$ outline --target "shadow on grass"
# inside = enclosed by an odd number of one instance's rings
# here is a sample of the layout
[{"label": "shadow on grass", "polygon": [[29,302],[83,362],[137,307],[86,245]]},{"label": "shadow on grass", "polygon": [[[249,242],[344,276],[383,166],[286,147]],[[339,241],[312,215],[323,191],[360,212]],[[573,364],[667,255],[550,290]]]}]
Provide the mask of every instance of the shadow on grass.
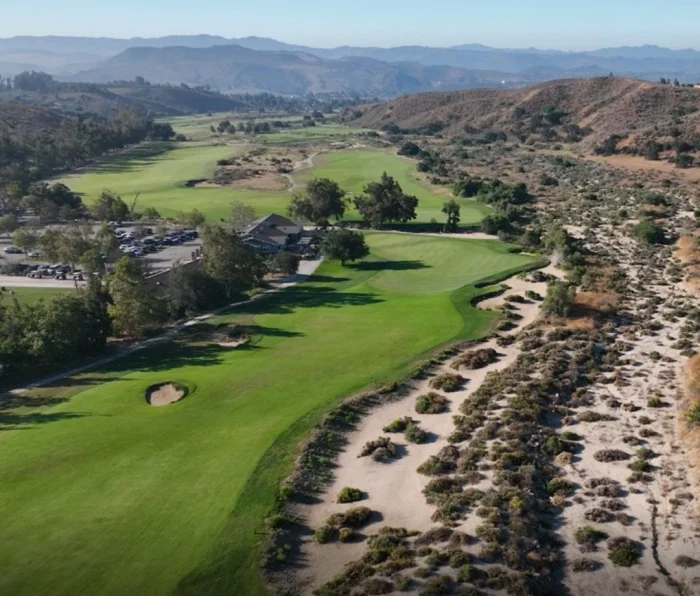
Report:
[{"label": "shadow on grass", "polygon": [[85,173],[120,173],[137,171],[158,161],[157,158],[171,150],[174,147],[168,143],[152,143],[135,147],[119,154],[112,155],[85,167],[82,171]]},{"label": "shadow on grass", "polygon": [[348,266],[359,271],[396,271],[417,270],[430,268],[430,266],[415,260],[394,261],[382,260],[376,261],[364,261]]}]

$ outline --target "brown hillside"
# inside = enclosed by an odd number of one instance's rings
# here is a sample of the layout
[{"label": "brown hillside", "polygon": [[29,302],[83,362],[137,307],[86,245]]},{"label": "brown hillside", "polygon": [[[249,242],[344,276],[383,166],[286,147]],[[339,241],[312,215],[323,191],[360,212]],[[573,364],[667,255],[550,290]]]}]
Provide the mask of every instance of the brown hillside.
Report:
[{"label": "brown hillside", "polygon": [[622,136],[630,135],[629,144],[647,137],[655,126],[659,127],[654,136],[661,136],[674,125],[682,128],[684,133],[696,133],[700,123],[700,90],[662,85],[634,79],[614,77],[557,80],[522,89],[485,89],[438,93],[423,93],[399,98],[388,102],[367,107],[361,117],[355,121],[359,125],[378,128],[391,123],[407,129],[414,129],[441,121],[447,133],[461,133],[469,126],[479,131],[527,132],[529,120],[551,108],[564,112],[561,126],[576,125],[588,131],[581,143],[589,147],[614,134]]},{"label": "brown hillside", "polygon": [[4,101],[0,100],[0,129],[5,128],[12,130],[15,129],[24,131],[43,130],[49,130],[58,128],[64,117],[54,112],[48,110],[25,105],[14,101]]}]

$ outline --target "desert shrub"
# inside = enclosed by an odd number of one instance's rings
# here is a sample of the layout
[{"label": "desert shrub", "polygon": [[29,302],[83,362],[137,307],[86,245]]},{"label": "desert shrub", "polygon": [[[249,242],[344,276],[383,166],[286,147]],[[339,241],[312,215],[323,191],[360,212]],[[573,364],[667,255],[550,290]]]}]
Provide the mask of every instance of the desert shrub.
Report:
[{"label": "desert shrub", "polygon": [[468,553],[460,550],[449,552],[449,566],[455,569],[458,569],[471,562],[472,556]]},{"label": "desert shrub", "polygon": [[470,564],[465,564],[459,568],[457,575],[458,582],[471,582],[475,580],[479,575],[478,569]]},{"label": "desert shrub", "polygon": [[584,422],[612,421],[616,419],[612,416],[594,411],[590,410],[578,413],[578,417],[579,421]]},{"label": "desert shrub", "polygon": [[361,490],[356,488],[349,487],[345,487],[338,493],[337,503],[350,503],[362,500],[363,498],[363,494]]},{"label": "desert shrub", "polygon": [[608,511],[604,509],[598,508],[594,508],[587,510],[584,514],[584,518],[589,521],[600,523],[607,523],[612,522],[614,518],[613,514]]},{"label": "desert shrub", "polygon": [[433,550],[433,551],[427,558],[425,562],[429,566],[434,569],[434,568],[441,567],[447,565],[449,558],[449,554],[444,551]]},{"label": "desert shrub", "polygon": [[405,417],[394,420],[383,428],[383,432],[390,433],[397,433],[404,432],[408,426],[415,421],[410,417]]},{"label": "desert shrub", "polygon": [[404,433],[405,438],[410,442],[417,444],[421,444],[426,442],[428,438],[428,433],[423,430],[416,424],[410,424],[406,429]]},{"label": "desert shrub", "polygon": [[629,454],[621,450],[613,449],[607,449],[605,450],[601,450],[595,453],[593,456],[596,461],[603,462],[609,462],[622,461],[626,460],[630,458]]},{"label": "desert shrub", "polygon": [[335,513],[328,518],[326,525],[337,528],[343,527],[350,528],[358,528],[362,527],[368,523],[372,514],[372,510],[367,507],[362,506],[349,509],[344,512]]},{"label": "desert shrub", "polygon": [[451,581],[448,577],[442,576],[436,576],[428,579],[425,583],[420,593],[421,596],[442,596],[450,593],[452,588]]},{"label": "desert shrub", "polygon": [[532,290],[528,290],[525,292],[525,296],[531,300],[536,301],[540,301],[544,298],[541,295],[536,292]]},{"label": "desert shrub", "polygon": [[360,457],[372,456],[375,461],[382,462],[386,461],[396,456],[397,452],[396,446],[388,437],[380,437],[380,438],[366,443],[363,447],[359,456]]},{"label": "desert shrub", "polygon": [[654,397],[650,397],[647,401],[647,406],[651,408],[659,408],[664,406],[665,404],[661,398],[657,396],[652,396]]},{"label": "desert shrub", "polygon": [[338,529],[334,527],[327,525],[317,527],[314,533],[314,537],[316,541],[320,544],[325,544],[334,541],[338,536]]},{"label": "desert shrub", "polygon": [[684,568],[692,568],[700,565],[700,561],[697,560],[685,555],[680,555],[676,557],[674,562],[678,565]]},{"label": "desert shrub", "polygon": [[565,496],[572,493],[574,488],[571,482],[563,478],[552,478],[548,483],[547,487],[550,495],[561,495]]},{"label": "desert shrub", "polygon": [[603,564],[598,561],[592,559],[582,558],[577,558],[572,561],[571,564],[572,571],[577,572],[588,572],[595,571],[601,568]]},{"label": "desert shrub", "polygon": [[600,502],[600,506],[611,511],[619,511],[627,507],[624,502],[617,499],[604,499]]},{"label": "desert shrub", "polygon": [[575,539],[578,544],[586,546],[594,546],[598,543],[608,538],[608,534],[593,527],[587,525],[578,528],[575,533]]},{"label": "desert shrub", "polygon": [[433,392],[429,393],[418,397],[415,404],[415,411],[421,414],[438,414],[446,410],[448,400],[443,396]]},{"label": "desert shrub", "polygon": [[412,579],[406,576],[399,576],[395,578],[395,586],[396,590],[402,592],[409,591],[412,585]]},{"label": "desert shrub", "polygon": [[379,578],[370,578],[364,582],[363,587],[366,594],[374,595],[389,594],[393,592],[394,588],[394,584],[390,581]]},{"label": "desert shrub", "polygon": [[434,389],[441,390],[447,392],[453,392],[460,389],[464,381],[464,377],[458,374],[452,373],[445,373],[433,378],[430,382],[430,386]]},{"label": "desert shrub", "polygon": [[420,465],[417,469],[418,473],[429,476],[436,476],[453,472],[457,465],[453,462],[441,460],[441,459],[435,456],[431,456],[430,458]]},{"label": "desert shrub", "polygon": [[465,368],[471,370],[479,369],[487,366],[497,361],[499,357],[498,352],[492,348],[485,348],[468,352],[459,357],[451,364],[454,369]]},{"label": "desert shrub", "polygon": [[338,535],[338,539],[342,542],[347,542],[351,541],[354,537],[354,531],[350,528],[340,528]]},{"label": "desert shrub", "polygon": [[561,433],[561,438],[567,441],[577,441],[581,440],[581,436],[574,432],[566,430]]},{"label": "desert shrub", "polygon": [[697,404],[691,408],[685,413],[685,417],[686,421],[689,425],[700,425],[700,404]]},{"label": "desert shrub", "polygon": [[639,434],[642,438],[649,438],[653,437],[658,436],[658,432],[650,428],[644,428],[640,429]]},{"label": "desert shrub", "polygon": [[416,546],[427,545],[445,542],[449,540],[453,534],[453,529],[442,526],[440,527],[431,528],[416,538],[414,542]]},{"label": "desert shrub", "polygon": [[637,563],[641,555],[641,544],[626,537],[616,537],[608,540],[608,556],[610,560],[614,565],[624,567],[629,567]]},{"label": "desert shrub", "polygon": [[652,465],[648,461],[644,459],[637,459],[629,464],[628,467],[635,472],[645,473],[652,469]]}]

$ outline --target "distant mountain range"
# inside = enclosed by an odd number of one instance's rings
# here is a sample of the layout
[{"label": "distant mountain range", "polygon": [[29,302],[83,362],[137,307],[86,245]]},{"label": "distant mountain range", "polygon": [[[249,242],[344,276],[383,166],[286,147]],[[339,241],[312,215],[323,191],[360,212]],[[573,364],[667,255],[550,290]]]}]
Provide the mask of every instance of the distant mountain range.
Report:
[{"label": "distant mountain range", "polygon": [[[520,85],[566,77],[585,77],[613,74],[652,80],[675,77],[684,82],[700,81],[700,52],[692,49],[674,50],[653,45],[607,48],[585,52],[571,52],[530,48],[502,49],[476,44],[468,44],[445,48],[410,46],[388,48],[362,47],[313,48],[260,37],[230,38],[207,35],[124,39],[72,37],[17,37],[0,39],[0,74],[7,76],[27,69],[42,70],[68,80],[103,82],[111,78],[130,79],[138,75],[157,82],[207,84],[224,91],[267,91],[293,94],[316,90],[339,90],[388,96],[420,90],[470,88],[475,86],[494,87]],[[245,50],[263,53],[258,56]]]}]

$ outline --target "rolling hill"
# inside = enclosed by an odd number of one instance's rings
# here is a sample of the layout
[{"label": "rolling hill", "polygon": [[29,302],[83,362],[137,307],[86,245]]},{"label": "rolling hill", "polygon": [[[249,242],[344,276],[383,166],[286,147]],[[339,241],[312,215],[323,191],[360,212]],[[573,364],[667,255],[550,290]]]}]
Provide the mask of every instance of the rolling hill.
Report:
[{"label": "rolling hill", "polygon": [[[652,83],[640,80],[608,76],[594,78],[557,80],[521,89],[504,90],[484,89],[456,92],[417,94],[362,108],[362,115],[352,122],[361,126],[379,128],[392,124],[404,129],[418,129],[438,122],[446,133],[458,134],[468,130],[483,132],[503,132],[524,135],[542,132],[537,128],[538,122],[559,133],[579,127],[582,147],[591,148],[612,135],[627,136],[629,144],[645,141],[655,135],[658,139],[675,127],[684,135],[693,135],[700,129],[700,90]],[[562,140],[560,135],[551,140]]]},{"label": "rolling hill", "polygon": [[369,58],[350,57],[332,60],[301,52],[258,51],[234,45],[203,48],[191,48],[179,46],[160,48],[131,48],[91,69],[73,76],[74,81],[104,83],[117,80],[132,80],[137,76],[141,76],[153,83],[164,83],[209,86],[223,91],[248,92],[267,92],[285,95],[301,95],[311,92],[342,92],[385,97],[427,90],[472,88],[507,84],[516,85],[526,81],[523,77],[496,72],[463,69],[446,66],[427,66],[415,63],[388,63]]},{"label": "rolling hill", "polygon": [[[15,74],[18,69],[43,70],[52,74],[68,76],[93,67],[98,63],[131,48],[162,48],[175,46],[197,48],[234,45],[258,51],[303,53],[329,60],[337,60],[350,57],[361,57],[393,63],[411,62],[425,66],[448,66],[473,70],[500,71],[519,75],[529,82],[584,76],[596,76],[612,72],[618,75],[657,80],[661,77],[677,77],[686,82],[700,80],[700,52],[691,49],[675,50],[651,45],[604,48],[598,50],[575,52],[529,48],[495,48],[477,44],[463,44],[451,47],[431,47],[412,45],[385,48],[348,46],[329,48],[318,48],[281,42],[277,40],[263,37],[228,38],[210,35],[172,35],[163,37],[125,39],[51,36],[43,37],[24,36],[0,39],[0,64],[5,63],[3,74]],[[494,82],[486,79],[484,86],[498,86],[500,79]]]}]

